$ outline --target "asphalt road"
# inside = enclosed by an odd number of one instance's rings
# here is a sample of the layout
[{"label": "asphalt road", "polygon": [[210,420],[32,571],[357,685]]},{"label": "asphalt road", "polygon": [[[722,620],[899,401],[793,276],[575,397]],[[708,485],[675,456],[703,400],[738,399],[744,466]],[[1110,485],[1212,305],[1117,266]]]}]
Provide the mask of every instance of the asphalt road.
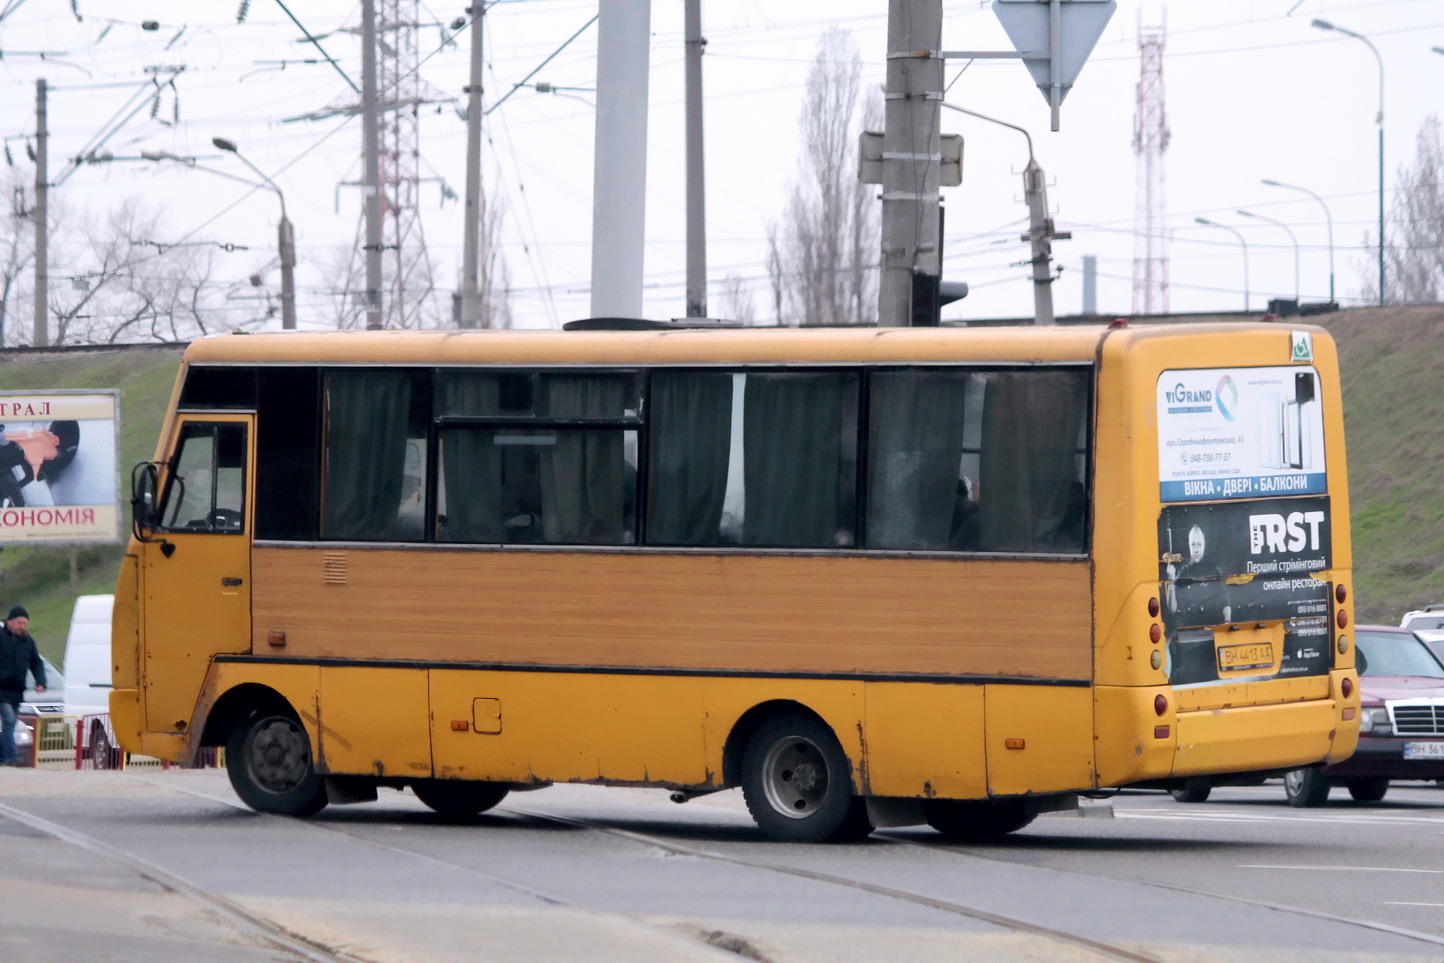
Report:
[{"label": "asphalt road", "polygon": [[1086,804],[1087,818],[1050,815],[1000,844],[956,846],[925,829],[883,830],[861,845],[783,845],[762,839],[733,791],[675,806],[664,792],[564,785],[511,796],[492,812],[462,823],[437,817],[407,792],[384,790],[377,803],[331,808],[309,821],[257,815],[239,805],[221,771],[63,772],[0,770],[0,960],[10,963],[343,961],[524,963],[745,960],[785,963],[888,961],[1307,961],[1313,963],[1444,960],[1444,789],[1424,784],[1396,786],[1381,805],[1355,805],[1341,792],[1321,810],[1292,810],[1278,785],[1217,791],[1207,804],[1179,804],[1163,793],[1128,793]]}]

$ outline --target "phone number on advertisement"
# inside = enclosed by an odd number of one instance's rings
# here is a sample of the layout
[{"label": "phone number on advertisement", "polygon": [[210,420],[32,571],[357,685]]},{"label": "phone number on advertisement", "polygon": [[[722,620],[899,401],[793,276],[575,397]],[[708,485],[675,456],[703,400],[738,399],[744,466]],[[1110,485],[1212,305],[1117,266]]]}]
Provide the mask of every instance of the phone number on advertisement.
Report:
[{"label": "phone number on advertisement", "polygon": [[1185,454],[1184,459],[1185,463],[1223,463],[1231,460],[1231,452],[1191,452]]}]

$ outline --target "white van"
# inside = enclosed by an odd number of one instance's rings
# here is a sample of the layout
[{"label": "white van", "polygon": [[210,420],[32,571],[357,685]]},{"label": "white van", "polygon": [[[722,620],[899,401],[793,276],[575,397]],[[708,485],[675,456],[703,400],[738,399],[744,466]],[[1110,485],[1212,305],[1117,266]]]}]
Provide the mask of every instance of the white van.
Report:
[{"label": "white van", "polygon": [[111,643],[111,621],[114,595],[82,595],[75,601],[64,657],[64,710],[67,715],[79,715],[109,713],[109,693],[112,686]]}]

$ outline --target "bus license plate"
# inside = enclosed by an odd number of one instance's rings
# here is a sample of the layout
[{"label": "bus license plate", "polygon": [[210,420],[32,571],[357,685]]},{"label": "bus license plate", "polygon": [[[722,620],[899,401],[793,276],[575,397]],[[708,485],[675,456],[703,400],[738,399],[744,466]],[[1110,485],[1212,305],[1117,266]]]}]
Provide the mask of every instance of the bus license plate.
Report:
[{"label": "bus license plate", "polygon": [[1220,647],[1218,651],[1219,666],[1222,671],[1271,667],[1274,661],[1272,646],[1267,643],[1253,643]]},{"label": "bus license plate", "polygon": [[1404,759],[1431,758],[1437,758],[1444,759],[1444,740],[1429,742],[1405,742],[1403,754]]}]

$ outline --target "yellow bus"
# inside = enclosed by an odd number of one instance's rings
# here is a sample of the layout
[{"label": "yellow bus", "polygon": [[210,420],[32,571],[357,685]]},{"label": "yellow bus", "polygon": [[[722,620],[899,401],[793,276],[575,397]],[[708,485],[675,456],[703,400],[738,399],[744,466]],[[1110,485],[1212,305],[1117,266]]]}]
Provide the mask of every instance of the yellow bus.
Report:
[{"label": "yellow bus", "polygon": [[713,329],[597,322],[549,332],[304,332],[210,336],[188,347],[155,458],[133,471],[133,531],[115,595],[113,725],[124,749],[179,761],[221,745],[236,793],[256,810],[301,816],[406,786],[440,813],[477,814],[513,791],[566,782],[670,789],[676,801],[737,786],[764,834],[788,841],[855,840],[877,827],[929,824],[954,840],[1002,835],[1087,793],[1132,785],[1183,791],[1344,759],[1356,748],[1358,695],[1348,628],[1351,561],[1343,423],[1335,346],[1323,329],[1270,323],[1048,328]]}]

